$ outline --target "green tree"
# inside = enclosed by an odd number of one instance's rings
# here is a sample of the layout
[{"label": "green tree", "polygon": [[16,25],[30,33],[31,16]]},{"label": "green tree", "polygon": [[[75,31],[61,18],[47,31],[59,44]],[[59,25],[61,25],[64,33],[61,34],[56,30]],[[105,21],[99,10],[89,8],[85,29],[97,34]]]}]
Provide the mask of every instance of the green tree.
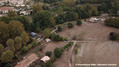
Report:
[{"label": "green tree", "polygon": [[76,25],[81,25],[82,23],[80,19],[78,19]]},{"label": "green tree", "polygon": [[62,49],[60,48],[55,48],[54,50],[54,54],[56,58],[57,58],[61,57],[62,53]]},{"label": "green tree", "polygon": [[51,51],[47,51],[45,54],[45,55],[50,57],[52,54],[52,52]]},{"label": "green tree", "polygon": [[13,37],[13,40],[16,36],[20,36],[21,34],[24,30],[23,24],[22,23],[18,21],[13,20],[9,22],[9,33],[12,39]]},{"label": "green tree", "polygon": [[11,62],[14,56],[14,52],[10,50],[8,50],[4,52],[3,53],[1,57],[1,61],[7,63],[7,62]]},{"label": "green tree", "polygon": [[18,36],[15,38],[15,46],[16,50],[19,50],[22,46],[22,41],[21,43],[22,39],[22,38]]},{"label": "green tree", "polygon": [[15,50],[14,44],[14,40],[12,39],[8,39],[6,43],[7,45],[10,49],[11,50],[14,52]]},{"label": "green tree", "polygon": [[0,53],[2,53],[4,48],[4,47],[1,43],[0,45]]},{"label": "green tree", "polygon": [[78,18],[78,13],[73,12],[69,11],[65,13],[67,20],[70,21],[77,20]]},{"label": "green tree", "polygon": [[46,38],[50,36],[50,30],[49,29],[45,29],[43,32],[43,36]]},{"label": "green tree", "polygon": [[42,10],[42,6],[40,4],[36,4],[34,5],[33,6],[33,12],[34,14],[37,13],[37,12]]},{"label": "green tree", "polygon": [[29,39],[28,35],[25,31],[23,33],[22,31],[21,37],[22,39],[22,43],[25,45],[28,43]]},{"label": "green tree", "polygon": [[28,47],[26,46],[25,45],[22,49],[22,51],[23,53],[28,51]]},{"label": "green tree", "polygon": [[11,10],[9,11],[8,12],[8,16],[10,17],[14,17],[18,16],[16,12]]},{"label": "green tree", "polygon": [[45,28],[54,26],[55,25],[55,21],[51,13],[51,12],[44,10],[42,11],[40,11],[36,13],[33,17],[33,21],[35,25],[36,23],[36,27],[40,27],[41,29],[45,29]]},{"label": "green tree", "polygon": [[72,28],[73,26],[73,25],[70,21],[68,24],[68,28]]},{"label": "green tree", "polygon": [[40,33],[41,31],[40,27],[37,27],[35,31],[35,32]]},{"label": "green tree", "polygon": [[9,33],[8,24],[5,23],[0,21],[0,43],[2,44],[6,42],[9,37]]}]

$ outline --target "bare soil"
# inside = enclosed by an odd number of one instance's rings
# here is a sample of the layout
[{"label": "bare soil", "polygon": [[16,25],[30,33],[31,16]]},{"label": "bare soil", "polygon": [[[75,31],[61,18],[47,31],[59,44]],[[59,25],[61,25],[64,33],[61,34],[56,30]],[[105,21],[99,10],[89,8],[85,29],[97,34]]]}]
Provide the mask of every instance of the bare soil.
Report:
[{"label": "bare soil", "polygon": [[[70,29],[62,30],[64,31],[57,33],[60,35],[66,37],[68,37],[69,41],[70,39],[71,41],[74,36],[79,37],[77,40],[78,41],[82,41],[82,43],[80,43],[81,47],[79,48],[78,49],[78,53],[77,55],[73,54],[71,59],[70,55],[69,57],[70,51],[71,50],[66,50],[61,57],[62,58],[57,59],[54,63],[56,66],[57,67],[78,67],[80,66],[75,66],[76,63],[87,64],[85,63],[93,64],[91,63],[100,64],[118,64],[119,66],[119,47],[118,42],[114,42],[109,40],[109,33],[112,32],[118,32],[116,28],[114,28],[106,26],[102,23],[83,23],[83,25],[81,26],[75,26],[74,28]],[[52,49],[51,46],[50,49]],[[112,66],[107,66],[110,67]],[[71,61],[71,65],[70,63]],[[118,65],[117,67],[119,67]]]}]

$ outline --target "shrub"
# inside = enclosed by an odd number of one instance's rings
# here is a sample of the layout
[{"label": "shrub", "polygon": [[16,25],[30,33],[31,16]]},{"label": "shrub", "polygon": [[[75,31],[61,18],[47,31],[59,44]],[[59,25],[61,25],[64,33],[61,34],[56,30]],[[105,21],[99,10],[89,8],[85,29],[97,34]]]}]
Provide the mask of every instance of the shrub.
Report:
[{"label": "shrub", "polygon": [[74,49],[74,53],[77,54],[78,52],[78,50],[76,49]]},{"label": "shrub", "polygon": [[45,55],[50,57],[52,54],[52,52],[51,51],[47,51],[45,54]]},{"label": "shrub", "polygon": [[81,25],[82,23],[80,19],[78,19],[76,25]]},{"label": "shrub", "polygon": [[55,56],[51,56],[50,59],[51,62],[53,63],[56,59],[56,57]]},{"label": "shrub", "polygon": [[65,49],[73,44],[73,42],[70,42],[63,47]]},{"label": "shrub", "polygon": [[113,32],[112,31],[109,35],[110,40],[119,40],[119,34]]},{"label": "shrub", "polygon": [[68,28],[72,28],[73,26],[73,24],[69,22],[68,24]]}]

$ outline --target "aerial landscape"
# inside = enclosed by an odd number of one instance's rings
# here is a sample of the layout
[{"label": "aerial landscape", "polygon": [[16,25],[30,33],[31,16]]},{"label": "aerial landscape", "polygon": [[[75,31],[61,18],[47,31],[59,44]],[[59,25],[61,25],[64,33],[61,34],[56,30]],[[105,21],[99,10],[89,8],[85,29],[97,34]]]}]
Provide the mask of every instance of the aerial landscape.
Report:
[{"label": "aerial landscape", "polygon": [[0,0],[0,67],[119,67],[119,0]]}]

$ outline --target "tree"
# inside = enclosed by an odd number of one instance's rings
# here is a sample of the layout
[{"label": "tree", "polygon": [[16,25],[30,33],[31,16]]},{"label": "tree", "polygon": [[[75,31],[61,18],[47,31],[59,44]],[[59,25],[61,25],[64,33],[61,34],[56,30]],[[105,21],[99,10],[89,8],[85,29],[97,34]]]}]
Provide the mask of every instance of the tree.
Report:
[{"label": "tree", "polygon": [[1,43],[0,45],[0,53],[2,53],[4,48],[4,47]]},{"label": "tree", "polygon": [[22,43],[25,45],[28,43],[29,39],[28,35],[25,31],[23,33],[22,31],[21,37],[22,39]]},{"label": "tree", "polygon": [[42,11],[40,11],[36,13],[33,17],[33,21],[36,26],[37,27],[41,27],[39,28],[44,29],[48,27],[53,27],[55,25],[55,21],[51,13],[51,12],[44,10]]},{"label": "tree", "polygon": [[73,26],[73,25],[70,21],[68,24],[68,28],[72,28]]},{"label": "tree", "polygon": [[1,57],[1,61],[5,63],[10,62],[11,62],[14,56],[14,52],[10,50],[8,50],[4,52],[3,53]]},{"label": "tree", "polygon": [[12,39],[8,39],[6,43],[7,45],[10,49],[10,50],[15,51],[14,42],[14,40]]},{"label": "tree", "polygon": [[18,36],[15,38],[15,46],[16,50],[19,50],[22,46],[22,41],[21,43],[22,39],[22,38]]},{"label": "tree", "polygon": [[35,32],[40,33],[41,31],[40,27],[37,27],[35,31]]},{"label": "tree", "polygon": [[56,17],[55,18],[56,24],[61,24],[65,22],[66,20],[66,15],[64,14],[60,14]]},{"label": "tree", "polygon": [[57,58],[61,57],[62,53],[62,49],[60,48],[55,48],[54,50],[54,54],[56,58]]},{"label": "tree", "polygon": [[76,24],[79,25],[83,24],[82,23],[80,19],[78,19]]},{"label": "tree", "polygon": [[43,32],[43,36],[46,38],[50,36],[50,30],[49,29],[45,29]]},{"label": "tree", "polygon": [[17,17],[18,16],[16,12],[11,10],[9,11],[8,12],[8,16],[11,17]]},{"label": "tree", "polygon": [[36,4],[34,5],[33,6],[33,12],[34,14],[37,13],[37,12],[42,10],[42,6],[40,4]]},{"label": "tree", "polygon": [[5,23],[0,21],[0,43],[2,44],[6,42],[9,37],[9,33],[8,24]]},{"label": "tree", "polygon": [[25,45],[22,49],[22,51],[23,53],[28,51],[28,47],[26,46]]},{"label": "tree", "polygon": [[51,51],[47,51],[45,54],[45,55],[50,57],[52,54],[52,52]]},{"label": "tree", "polygon": [[67,20],[70,21],[77,20],[78,18],[78,13],[73,12],[69,11],[65,13]]},{"label": "tree", "polygon": [[24,30],[23,24],[22,23],[18,21],[13,20],[9,22],[9,33],[12,39],[13,37],[13,40],[16,36],[20,36],[21,34]]}]

